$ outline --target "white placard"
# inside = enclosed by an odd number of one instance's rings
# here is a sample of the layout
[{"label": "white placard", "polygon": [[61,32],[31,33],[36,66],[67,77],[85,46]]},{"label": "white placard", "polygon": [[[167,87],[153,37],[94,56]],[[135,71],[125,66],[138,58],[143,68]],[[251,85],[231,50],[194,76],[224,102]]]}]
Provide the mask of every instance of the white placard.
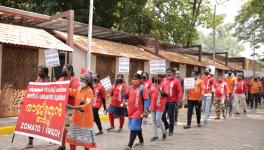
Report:
[{"label": "white placard", "polygon": [[195,78],[194,77],[190,77],[188,78],[184,78],[184,89],[194,89],[195,87]]},{"label": "white placard", "polygon": [[243,73],[244,77],[249,77],[253,76],[253,71],[251,70],[243,70]]},{"label": "white placard", "polygon": [[129,73],[129,66],[130,62],[129,58],[121,57],[119,59],[119,73]]},{"label": "white placard", "polygon": [[263,76],[264,78],[264,72],[256,72],[256,74],[257,76],[262,78]]},{"label": "white placard", "polygon": [[60,63],[58,51],[53,49],[47,49],[49,50],[45,50],[45,58],[46,66],[49,67],[53,67],[60,66]]},{"label": "white placard", "polygon": [[112,88],[112,86],[111,81],[109,76],[101,80],[100,81],[100,82],[104,87],[107,91],[108,90]]},{"label": "white placard", "polygon": [[149,61],[150,69],[150,74],[164,74],[166,71],[166,60],[164,59],[160,60],[151,60]]},{"label": "white placard", "polygon": [[206,67],[210,69],[211,70],[210,74],[214,75],[215,73],[215,66],[213,65],[207,65]]}]

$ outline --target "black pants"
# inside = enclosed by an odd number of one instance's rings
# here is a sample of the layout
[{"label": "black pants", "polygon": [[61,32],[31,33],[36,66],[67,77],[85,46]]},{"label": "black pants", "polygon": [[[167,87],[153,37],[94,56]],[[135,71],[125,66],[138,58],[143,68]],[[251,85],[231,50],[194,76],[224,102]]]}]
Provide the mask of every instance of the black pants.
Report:
[{"label": "black pants", "polygon": [[259,100],[260,96],[259,98],[259,93],[254,93],[256,94],[251,94],[251,108],[253,108],[253,105],[255,101],[255,108],[259,107],[258,106]]},{"label": "black pants", "polygon": [[175,122],[179,121],[178,120],[178,116],[179,108],[179,104],[180,103],[176,102],[175,107]]},{"label": "black pants", "polygon": [[[230,114],[228,115],[232,114],[233,107],[234,97],[232,94],[229,94],[229,100],[225,100],[225,107],[226,113]],[[229,107],[229,113],[227,108],[227,107]]]},{"label": "black pants", "polygon": [[96,124],[100,132],[101,130],[102,132],[102,127],[100,119],[99,112],[98,113],[99,109],[95,107],[93,107],[93,111],[94,121]]},{"label": "black pants", "polygon": [[251,99],[250,101],[251,97],[251,93],[249,92],[247,92],[246,102],[249,107],[251,101]]},{"label": "black pants", "polygon": [[194,106],[196,110],[197,124],[200,124],[201,116],[201,109],[202,103],[200,101],[194,100],[196,101],[192,100],[188,100],[188,105],[187,120],[187,124],[190,125],[191,125],[191,123],[193,110]]},{"label": "black pants", "polygon": [[[167,102],[165,108],[165,110],[162,117],[162,120],[164,124],[166,130],[169,129],[169,132],[173,132],[174,131],[175,115],[175,110],[176,102]],[[169,120],[169,124],[167,121],[166,114],[168,114]]]},{"label": "black pants", "polygon": [[131,147],[132,147],[135,140],[138,135],[139,138],[139,142],[142,143],[144,142],[142,131],[143,130],[137,131],[131,130],[130,135],[130,137],[128,146]]}]

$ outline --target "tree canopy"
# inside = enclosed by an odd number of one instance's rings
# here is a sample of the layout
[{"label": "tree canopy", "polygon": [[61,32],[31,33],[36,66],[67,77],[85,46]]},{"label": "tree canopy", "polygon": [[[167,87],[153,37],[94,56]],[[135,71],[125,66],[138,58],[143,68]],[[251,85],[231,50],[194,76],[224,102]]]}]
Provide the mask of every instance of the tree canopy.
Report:
[{"label": "tree canopy", "polygon": [[235,32],[235,36],[237,36],[240,41],[250,42],[252,46],[256,46],[257,44],[264,43],[264,4],[263,0],[248,0],[242,7],[240,11],[238,16],[236,16]]},{"label": "tree canopy", "polygon": [[[142,35],[151,35],[162,40],[172,43],[183,45],[192,45],[198,38],[197,26],[202,26],[208,28],[213,28],[213,17],[212,10],[210,6],[210,0],[94,0],[94,25],[126,32]],[[0,3],[0,5],[31,11],[44,14],[51,15],[71,9],[75,10],[75,20],[86,23],[88,22],[89,0],[16,0],[7,0]],[[222,21],[222,16],[216,16],[216,24],[220,24]]]},{"label": "tree canopy", "polygon": [[[216,52],[228,52],[229,56],[237,56],[241,53],[240,52],[244,51],[244,46],[240,44],[239,43],[230,33],[231,33],[231,28],[232,28],[231,24],[225,24],[227,25],[222,25],[217,27],[216,30]],[[209,52],[213,52],[213,36],[211,32],[209,35],[206,35],[200,32],[199,34],[199,38],[198,43],[201,43],[203,47],[203,50]]]}]

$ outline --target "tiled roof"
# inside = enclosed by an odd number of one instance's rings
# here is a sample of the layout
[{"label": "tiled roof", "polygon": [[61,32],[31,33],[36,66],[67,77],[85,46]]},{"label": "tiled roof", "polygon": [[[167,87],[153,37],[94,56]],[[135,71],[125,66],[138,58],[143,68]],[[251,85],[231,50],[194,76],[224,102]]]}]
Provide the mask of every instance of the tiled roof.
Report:
[{"label": "tiled roof", "polygon": [[193,58],[188,56],[188,55],[175,52],[167,51],[163,50],[159,50],[159,54],[163,57],[169,60],[170,61],[180,63],[188,64],[196,66],[203,66],[203,64],[202,63],[198,61],[198,58],[194,59]]},{"label": "tiled roof", "polygon": [[[129,45],[121,43],[105,40],[94,38],[92,38],[92,53],[98,54],[109,55],[115,56],[132,58],[139,59],[148,60],[157,59],[161,59],[161,58],[148,52],[147,52],[143,49],[136,46]],[[74,45],[83,50],[87,50],[88,42],[88,40],[86,36],[76,35],[73,36]],[[67,36],[67,35],[65,32],[55,31],[55,33],[58,37],[64,39],[62,40],[66,40]]]},{"label": "tiled roof", "polygon": [[0,23],[0,43],[5,43],[19,45],[48,49],[54,49],[68,51],[73,51],[73,49],[56,38],[47,32],[45,30],[32,28],[19,26],[15,25]]},{"label": "tiled roof", "polygon": [[[200,62],[204,65],[202,66],[210,65],[215,65],[217,69],[225,70],[229,70],[231,68],[229,67],[228,67],[223,64],[216,61],[215,64],[214,63],[214,61],[210,58],[207,56],[203,55],[202,57],[202,61]],[[188,56],[192,58],[197,60],[198,58],[198,56],[194,55],[185,54]]]}]

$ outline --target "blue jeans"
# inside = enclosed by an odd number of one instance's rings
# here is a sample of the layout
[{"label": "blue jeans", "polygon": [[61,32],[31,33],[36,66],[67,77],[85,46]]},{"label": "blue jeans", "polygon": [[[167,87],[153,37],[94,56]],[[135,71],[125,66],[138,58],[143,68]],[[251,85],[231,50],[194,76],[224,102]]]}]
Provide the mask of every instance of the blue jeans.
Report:
[{"label": "blue jeans", "polygon": [[204,96],[203,100],[202,101],[202,110],[204,113],[205,114],[204,121],[206,124],[208,121],[208,119],[210,114],[210,110],[212,98],[212,96]]},{"label": "blue jeans", "polygon": [[163,112],[157,111],[151,111],[153,124],[152,136],[154,137],[158,137],[158,127],[160,128],[163,134],[167,134],[166,133],[164,126],[162,122],[162,118]]},{"label": "blue jeans", "polygon": [[[165,110],[162,117],[162,120],[165,126],[166,131],[168,128],[169,130],[169,132],[173,132],[174,131],[175,115],[175,110],[176,102],[167,102],[165,108]],[[169,124],[166,117],[167,112],[168,114],[169,120]]]}]

